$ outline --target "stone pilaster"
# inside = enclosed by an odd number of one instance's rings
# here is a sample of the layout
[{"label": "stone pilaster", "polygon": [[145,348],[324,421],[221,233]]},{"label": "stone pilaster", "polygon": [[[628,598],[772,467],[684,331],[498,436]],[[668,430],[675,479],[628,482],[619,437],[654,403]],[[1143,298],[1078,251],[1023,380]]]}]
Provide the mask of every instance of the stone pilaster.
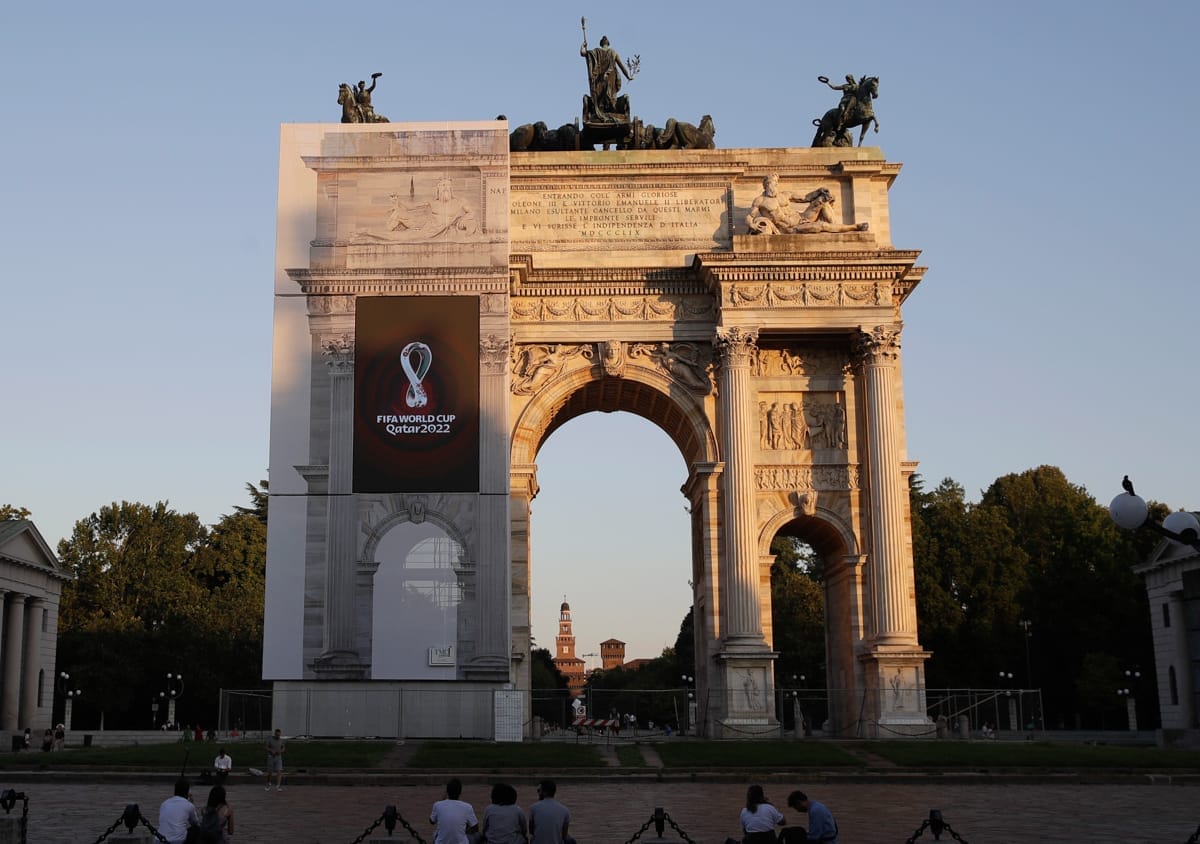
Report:
[{"label": "stone pilaster", "polygon": [[[475,655],[465,669],[466,676],[472,679],[506,682],[510,680],[511,651],[510,636],[511,580],[509,542],[509,442],[506,425],[480,425],[480,475],[479,540],[477,554],[476,593],[478,638]],[[480,406],[485,419],[493,418],[507,406],[509,387],[508,375],[509,341],[506,335],[491,333],[480,338]]]},{"label": "stone pilaster", "polygon": [[725,454],[723,525],[727,577],[723,585],[724,604],[722,637],[726,650],[746,648],[761,651],[767,650],[761,626],[761,610],[756,532],[754,465],[755,446],[758,442],[756,421],[752,416],[753,405],[750,380],[751,359],[756,347],[757,332],[738,328],[717,330],[716,345],[720,355],[722,381],[718,409],[723,449]]},{"label": "stone pilaster", "polygon": [[324,344],[323,351],[329,371],[330,385],[330,429],[328,467],[328,517],[326,529],[326,575],[324,601],[323,650],[314,667],[324,676],[348,678],[362,676],[364,669],[355,648],[356,619],[355,602],[357,509],[353,489],[353,439],[354,349],[353,338],[348,334]]},{"label": "stone pilaster", "polygon": [[21,727],[32,726],[36,718],[38,707],[38,676],[41,665],[40,661],[41,643],[41,619],[45,602],[41,599],[35,598],[28,602],[25,609],[26,614],[24,640],[24,652],[20,698],[19,723]]},{"label": "stone pilaster", "polygon": [[899,356],[901,325],[878,325],[856,336],[856,352],[865,377],[867,441],[871,526],[870,564],[873,614],[871,634],[877,644],[916,645],[915,605],[910,595],[911,563],[906,552],[904,525],[905,499],[901,473],[902,453],[900,441],[896,370]]},{"label": "stone pilaster", "polygon": [[4,686],[2,699],[0,699],[0,729],[9,730],[20,730],[19,718],[20,710],[21,666],[24,648],[23,643],[25,608],[25,595],[13,592],[8,597],[5,629],[4,658]]}]

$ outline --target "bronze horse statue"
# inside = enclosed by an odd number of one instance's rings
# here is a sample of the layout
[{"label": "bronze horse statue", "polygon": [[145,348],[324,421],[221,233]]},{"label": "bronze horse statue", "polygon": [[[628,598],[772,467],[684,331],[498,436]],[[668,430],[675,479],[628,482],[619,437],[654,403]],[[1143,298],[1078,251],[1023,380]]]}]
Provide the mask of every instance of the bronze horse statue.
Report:
[{"label": "bronze horse statue", "polygon": [[387,118],[376,114],[373,120],[364,119],[363,111],[358,104],[354,88],[346,83],[340,83],[337,103],[342,106],[342,115],[340,123],[389,122]]},{"label": "bronze horse statue", "polygon": [[844,118],[839,107],[831,108],[818,120],[813,121],[817,129],[811,147],[852,146],[852,134],[849,130],[858,126],[862,127],[858,143],[861,147],[869,126],[873,124],[875,133],[879,132],[879,124],[874,114],[872,102],[878,95],[878,77],[865,76],[859,81],[853,107],[849,109]]}]

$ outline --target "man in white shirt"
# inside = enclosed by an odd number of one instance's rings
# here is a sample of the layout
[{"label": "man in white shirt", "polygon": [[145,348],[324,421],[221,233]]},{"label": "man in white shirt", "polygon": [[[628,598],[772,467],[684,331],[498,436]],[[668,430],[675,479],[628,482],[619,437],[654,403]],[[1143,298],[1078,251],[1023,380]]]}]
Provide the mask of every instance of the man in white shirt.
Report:
[{"label": "man in white shirt", "polygon": [[223,784],[232,769],[232,760],[222,747],[214,760],[213,767],[217,784]]},{"label": "man in white shirt", "polygon": [[175,781],[174,795],[163,802],[160,807],[158,827],[158,831],[169,844],[181,844],[186,841],[188,828],[192,824],[199,822],[198,814],[191,800],[190,789],[190,781],[183,776]]},{"label": "man in white shirt", "polygon": [[430,823],[437,825],[433,844],[468,844],[468,834],[476,832],[478,827],[478,821],[471,805],[459,799],[462,791],[462,783],[455,777],[446,784],[447,799],[436,802],[433,806],[430,817]]}]

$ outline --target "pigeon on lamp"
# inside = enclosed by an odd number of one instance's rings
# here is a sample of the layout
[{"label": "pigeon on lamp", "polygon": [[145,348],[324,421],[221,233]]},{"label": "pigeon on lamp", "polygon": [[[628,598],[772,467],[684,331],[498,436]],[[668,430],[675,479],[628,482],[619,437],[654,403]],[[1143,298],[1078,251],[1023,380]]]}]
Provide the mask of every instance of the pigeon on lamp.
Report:
[{"label": "pigeon on lamp", "polygon": [[1129,479],[1128,475],[1124,475],[1122,482],[1122,486],[1125,491],[1130,495],[1135,495],[1133,483]]}]

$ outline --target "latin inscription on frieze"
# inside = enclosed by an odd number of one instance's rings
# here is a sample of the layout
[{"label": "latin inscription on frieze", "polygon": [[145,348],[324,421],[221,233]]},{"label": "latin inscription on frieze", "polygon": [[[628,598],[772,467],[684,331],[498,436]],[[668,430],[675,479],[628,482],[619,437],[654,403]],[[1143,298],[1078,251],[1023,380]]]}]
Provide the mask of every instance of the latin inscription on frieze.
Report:
[{"label": "latin inscription on frieze", "polygon": [[655,248],[668,243],[717,244],[729,238],[727,190],[724,185],[661,185],[609,183],[602,186],[563,188],[551,185],[513,185],[510,204],[510,235],[513,241],[546,241],[609,244],[613,241],[624,241],[627,248]]}]

